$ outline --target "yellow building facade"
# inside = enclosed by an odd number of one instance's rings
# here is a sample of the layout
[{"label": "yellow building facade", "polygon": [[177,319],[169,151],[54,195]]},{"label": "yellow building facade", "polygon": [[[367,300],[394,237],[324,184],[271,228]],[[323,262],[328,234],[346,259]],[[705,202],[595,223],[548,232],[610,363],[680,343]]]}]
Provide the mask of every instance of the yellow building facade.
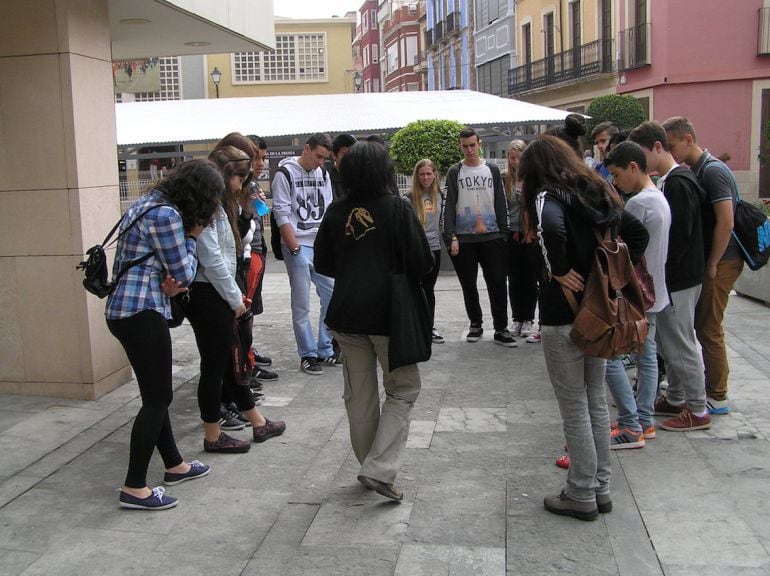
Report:
[{"label": "yellow building facade", "polygon": [[356,91],[353,81],[354,69],[352,43],[356,22],[355,17],[309,20],[282,19],[276,16],[275,23],[276,47],[275,52],[250,52],[207,55],[208,91],[209,97],[217,97],[217,86],[212,82],[211,74],[215,68],[222,74],[218,89],[219,98],[347,93]]},{"label": "yellow building facade", "polygon": [[614,42],[616,34],[617,0],[520,0],[516,5],[516,26],[517,62],[509,77],[510,95],[515,98],[547,106],[583,112],[593,98],[616,92],[617,78]]}]

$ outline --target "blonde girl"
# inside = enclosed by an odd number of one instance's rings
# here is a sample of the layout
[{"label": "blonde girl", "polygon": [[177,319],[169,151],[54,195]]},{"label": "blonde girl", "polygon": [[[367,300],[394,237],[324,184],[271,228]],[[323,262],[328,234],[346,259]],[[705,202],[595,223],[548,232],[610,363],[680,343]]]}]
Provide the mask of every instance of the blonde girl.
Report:
[{"label": "blonde girl", "polygon": [[[440,237],[441,233],[440,226],[444,203],[444,197],[439,187],[439,176],[435,164],[429,159],[422,159],[416,163],[412,178],[412,192],[406,195],[405,199],[411,203],[418,218],[424,229],[434,260],[434,265],[430,273],[422,278],[422,286],[429,304],[432,315],[435,311],[435,296],[434,289],[440,267],[440,258],[441,250]],[[444,343],[444,338],[434,327],[432,331],[434,344]]]}]

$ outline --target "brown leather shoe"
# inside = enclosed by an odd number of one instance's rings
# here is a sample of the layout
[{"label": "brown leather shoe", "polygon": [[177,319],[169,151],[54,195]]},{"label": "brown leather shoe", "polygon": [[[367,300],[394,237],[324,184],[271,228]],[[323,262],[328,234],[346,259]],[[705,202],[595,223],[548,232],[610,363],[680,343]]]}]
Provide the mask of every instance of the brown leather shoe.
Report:
[{"label": "brown leather shoe", "polygon": [[672,404],[668,401],[666,396],[662,395],[656,399],[654,406],[654,411],[656,416],[677,416],[686,408],[686,404],[684,403],[678,405]]},{"label": "brown leather shoe", "polygon": [[282,435],[284,433],[286,426],[282,420],[272,421],[266,419],[266,423],[262,426],[253,428],[253,438],[254,442],[261,443],[273,437]]},{"label": "brown leather shoe", "polygon": [[403,498],[403,493],[395,488],[393,484],[387,484],[367,476],[359,475],[357,478],[364,486],[375,491],[379,494],[387,498],[397,501],[401,501]]}]

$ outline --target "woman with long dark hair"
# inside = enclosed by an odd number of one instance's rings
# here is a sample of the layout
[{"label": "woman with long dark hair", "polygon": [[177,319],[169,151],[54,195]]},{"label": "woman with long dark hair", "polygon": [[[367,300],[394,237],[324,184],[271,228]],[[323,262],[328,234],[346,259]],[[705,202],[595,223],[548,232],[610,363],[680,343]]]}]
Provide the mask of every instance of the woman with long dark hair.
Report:
[{"label": "woman with long dark hair", "polygon": [[563,292],[568,289],[580,300],[591,266],[597,242],[594,229],[603,234],[608,228],[613,238],[619,234],[627,244],[633,261],[638,261],[648,243],[648,232],[638,220],[623,210],[619,198],[596,172],[588,168],[571,147],[556,136],[544,135],[531,143],[521,156],[519,170],[527,222],[536,223],[540,243],[549,280],[541,286],[539,300],[542,343],[548,372],[559,407],[571,462],[565,487],[557,494],[545,497],[544,506],[552,513],[571,516],[584,520],[594,520],[600,512],[609,512],[612,507],[610,495],[610,422],[604,387],[605,360],[587,356],[569,339],[575,316]]},{"label": "woman with long dark hair", "polygon": [[167,320],[172,318],[169,294],[178,293],[190,285],[197,271],[196,238],[210,222],[219,205],[224,188],[222,177],[214,165],[208,161],[192,160],[181,165],[177,171],[159,183],[129,208],[121,226],[121,231],[136,221],[118,241],[113,270],[115,275],[130,262],[151,254],[150,258],[129,268],[121,277],[107,301],[106,314],[108,329],[122,344],[136,376],[142,402],[132,428],[128,472],[118,500],[123,508],[157,510],[175,507],[178,499],[166,495],[163,487],[149,488],[145,479],[153,451],[157,447],[165,467],[164,484],[172,485],[207,475],[210,467],[196,460],[188,463],[183,460],[174,440],[168,409],[172,400],[172,344]]},{"label": "woman with long dark hair", "polygon": [[[357,479],[367,487],[390,499],[401,500],[404,494],[393,483],[401,466],[409,428],[409,415],[421,387],[418,366],[413,364],[389,370],[391,292],[390,278],[394,268],[404,261],[404,273],[417,282],[431,269],[433,258],[422,226],[407,203],[392,193],[393,167],[385,147],[375,142],[359,141],[350,148],[342,160],[340,170],[344,196],[332,203],[322,222],[315,241],[314,265],[318,273],[335,279],[334,290],[325,320],[339,344],[344,356],[344,398],[349,421],[351,441],[355,455],[361,465]],[[383,383],[387,399],[380,410],[377,361],[383,369]]]},{"label": "woman with long dark hair", "polygon": [[240,250],[241,240],[237,225],[238,211],[238,195],[251,178],[251,158],[244,152],[231,145],[213,151],[209,157],[221,171],[225,184],[225,192],[222,206],[215,214],[213,224],[204,229],[198,240],[199,268],[190,291],[188,318],[193,328],[200,356],[200,378],[198,388],[198,401],[204,428],[204,451],[234,453],[249,451],[251,443],[229,436],[220,430],[220,404],[223,386],[229,387],[227,397],[232,399],[252,426],[254,442],[262,442],[285,431],[285,422],[267,420],[257,409],[248,385],[236,385],[231,354],[234,337],[234,320],[247,312],[242,292],[236,282],[236,255]]},{"label": "woman with long dark hair", "polygon": [[[431,159],[422,159],[416,163],[412,177],[412,191],[404,197],[412,204],[415,214],[424,228],[433,257],[433,266],[430,272],[422,278],[421,283],[427,299],[432,316],[435,316],[435,286],[440,269],[441,253],[440,226],[443,210],[444,198],[439,186],[439,176],[435,165]],[[444,343],[444,337],[435,329],[435,319],[432,331],[432,341],[437,344]]]}]

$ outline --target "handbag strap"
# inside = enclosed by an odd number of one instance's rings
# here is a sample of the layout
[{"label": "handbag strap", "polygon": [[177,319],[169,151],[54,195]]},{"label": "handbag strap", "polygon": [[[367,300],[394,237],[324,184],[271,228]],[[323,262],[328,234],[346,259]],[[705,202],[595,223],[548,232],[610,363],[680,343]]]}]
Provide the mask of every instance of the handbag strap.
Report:
[{"label": "handbag strap", "polygon": [[[565,297],[574,314],[577,315],[579,310],[579,305],[572,291],[560,284]],[[603,242],[611,239],[610,227],[608,226],[605,230],[604,235],[595,227],[592,229],[597,242],[597,246]]]},{"label": "handbag strap", "polygon": [[[391,242],[393,273],[403,272],[406,270],[406,255],[403,246],[403,238],[401,234],[401,221],[403,217],[404,201],[400,196],[394,196],[395,202],[393,217],[393,221]],[[398,269],[400,263],[400,270]]]}]

